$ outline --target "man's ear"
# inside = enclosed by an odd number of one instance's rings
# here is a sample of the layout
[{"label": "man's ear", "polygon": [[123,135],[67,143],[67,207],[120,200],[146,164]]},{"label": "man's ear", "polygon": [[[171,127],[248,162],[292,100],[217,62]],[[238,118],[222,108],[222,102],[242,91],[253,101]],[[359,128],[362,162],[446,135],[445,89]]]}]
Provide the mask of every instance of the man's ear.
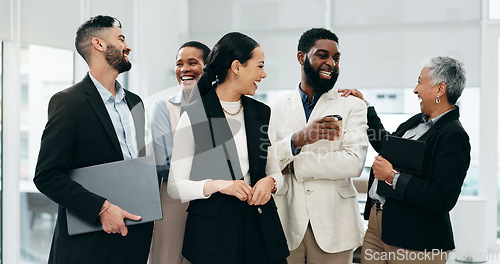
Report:
[{"label": "man's ear", "polygon": [[303,65],[304,61],[306,56],[305,55],[302,51],[299,51],[297,54],[297,59],[300,64]]},{"label": "man's ear", "polygon": [[105,47],[105,43],[100,39],[96,37],[92,38],[92,46],[96,49],[100,51],[104,51]]}]

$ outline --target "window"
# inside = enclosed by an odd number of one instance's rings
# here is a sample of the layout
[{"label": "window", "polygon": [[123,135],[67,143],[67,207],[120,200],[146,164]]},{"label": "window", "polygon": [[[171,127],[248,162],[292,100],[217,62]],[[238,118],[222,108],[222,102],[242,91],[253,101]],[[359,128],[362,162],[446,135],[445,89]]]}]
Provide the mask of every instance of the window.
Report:
[{"label": "window", "polygon": [[500,0],[490,0],[489,3],[489,18],[492,19],[500,19]]},{"label": "window", "polygon": [[[497,200],[498,198],[497,207],[497,237],[500,238],[500,180],[498,180],[498,177],[500,177],[500,144],[498,144],[498,140],[500,139],[500,122],[499,124],[497,120],[497,176]],[[500,32],[497,41],[498,53],[497,66],[497,81],[496,83],[497,91],[500,87]],[[497,106],[498,116],[500,116],[500,107]],[[500,102],[500,93],[498,93],[498,97],[497,102]],[[500,1],[496,1],[499,2],[499,8],[500,6]],[[498,19],[499,17],[500,19],[500,13],[499,15]]]},{"label": "window", "polygon": [[[3,170],[2,165],[3,161],[2,157],[3,151],[2,136],[3,132],[2,128],[3,126],[2,117],[3,105],[2,101],[3,91],[2,92],[3,84],[3,61],[2,57],[3,53],[3,45],[1,41],[0,42],[0,226],[3,226],[2,223],[2,206],[3,202],[2,186],[3,188],[2,179],[2,174]],[[3,238],[2,228],[0,227],[0,255],[1,257],[2,247],[2,236]],[[0,257],[0,259],[0,264],[2,261]]]},{"label": "window", "polygon": [[68,87],[73,84],[74,53],[72,51],[33,45],[22,45],[21,52],[20,75],[21,88],[20,101],[20,164],[21,226],[21,260],[25,263],[47,263],[57,212],[57,205],[38,191],[33,183],[33,178],[38,154],[41,135],[47,121],[47,110],[50,97],[57,92]]}]

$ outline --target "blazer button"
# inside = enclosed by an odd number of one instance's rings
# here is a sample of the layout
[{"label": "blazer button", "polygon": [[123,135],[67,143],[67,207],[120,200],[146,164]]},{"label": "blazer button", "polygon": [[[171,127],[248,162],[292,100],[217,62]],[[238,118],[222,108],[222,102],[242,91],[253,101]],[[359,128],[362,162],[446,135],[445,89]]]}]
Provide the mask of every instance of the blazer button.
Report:
[{"label": "blazer button", "polygon": [[259,206],[257,209],[257,212],[260,214],[262,214],[262,210]]}]

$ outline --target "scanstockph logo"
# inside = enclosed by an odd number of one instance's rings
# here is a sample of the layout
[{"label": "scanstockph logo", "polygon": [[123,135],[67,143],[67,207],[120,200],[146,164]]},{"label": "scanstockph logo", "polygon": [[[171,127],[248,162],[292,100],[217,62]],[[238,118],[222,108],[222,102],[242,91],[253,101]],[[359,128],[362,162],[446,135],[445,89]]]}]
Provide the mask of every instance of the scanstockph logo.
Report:
[{"label": "scanstockph logo", "polygon": [[369,261],[379,260],[388,261],[392,261],[396,260],[401,261],[423,261],[444,260],[448,260],[448,251],[437,250],[427,251],[428,250],[420,251],[411,251],[403,249],[399,249],[395,251],[389,252],[385,252],[375,251],[371,249],[365,249],[365,259]]}]

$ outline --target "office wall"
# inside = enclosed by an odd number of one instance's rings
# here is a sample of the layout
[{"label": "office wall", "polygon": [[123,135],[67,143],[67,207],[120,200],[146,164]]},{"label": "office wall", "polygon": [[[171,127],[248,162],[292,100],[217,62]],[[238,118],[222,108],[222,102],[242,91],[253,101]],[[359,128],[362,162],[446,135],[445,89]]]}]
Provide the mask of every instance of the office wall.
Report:
[{"label": "office wall", "polygon": [[428,0],[416,1],[384,0],[376,1],[366,0],[344,1],[316,0],[312,1],[292,0],[263,0],[259,1],[237,0],[218,0],[214,1],[192,0],[190,4],[190,38],[201,40],[212,46],[224,34],[230,31],[240,31],[249,35],[258,41],[263,48],[266,56],[266,69],[269,77],[259,85],[261,89],[290,89],[297,86],[300,75],[300,68],[296,59],[296,48],[299,37],[306,30],[313,27],[326,27],[338,34],[341,54],[341,73],[337,87],[342,88],[395,88],[414,87],[422,62],[427,57],[439,55],[448,55],[460,58],[466,62],[469,76],[468,86],[479,86],[480,66],[481,0],[448,0],[438,1]]}]

